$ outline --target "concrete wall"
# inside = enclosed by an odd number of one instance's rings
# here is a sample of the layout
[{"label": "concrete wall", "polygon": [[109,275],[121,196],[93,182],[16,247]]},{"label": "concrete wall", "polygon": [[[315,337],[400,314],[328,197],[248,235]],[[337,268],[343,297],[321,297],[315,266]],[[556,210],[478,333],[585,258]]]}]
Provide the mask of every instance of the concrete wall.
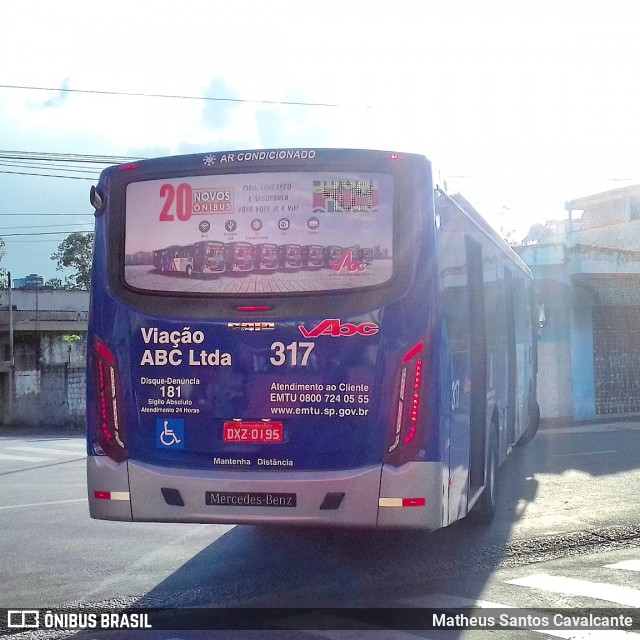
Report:
[{"label": "concrete wall", "polygon": [[[27,289],[11,289],[11,304],[19,310],[35,311],[39,310],[88,312],[89,306],[89,291],[78,291]],[[0,290],[0,309],[8,307],[9,294],[6,290]]]},{"label": "concrete wall", "polygon": [[539,361],[538,382],[538,399],[542,418],[546,420],[564,420],[571,419],[573,415],[573,396],[571,370],[571,353],[569,343],[545,341],[538,344]]},{"label": "concrete wall", "polygon": [[84,422],[86,411],[86,371],[83,367],[82,369],[67,369],[67,402],[69,419],[73,422]]},{"label": "concrete wall", "polygon": [[80,339],[69,340],[69,334],[59,334],[30,332],[17,335],[15,341],[14,396],[13,422],[17,423],[58,425],[71,422],[79,423],[84,421],[84,398],[86,387],[86,333],[72,335]]},{"label": "concrete wall", "polygon": [[47,426],[54,428],[69,424],[84,425],[85,413],[86,375],[84,368],[73,368],[63,365],[51,367],[42,367],[36,370],[16,372],[14,378],[14,407],[12,423]]},{"label": "concrete wall", "polygon": [[590,420],[596,418],[595,405],[594,372],[592,307],[574,307],[571,311],[571,361],[573,388],[573,416],[575,420]]},{"label": "concrete wall", "polygon": [[[526,263],[531,267],[540,301],[545,305],[547,324],[539,340],[539,372],[538,383],[541,417],[549,419],[593,420],[600,417],[597,412],[593,313],[608,307],[620,316],[624,309],[640,309],[640,220],[575,233],[561,242],[519,247],[518,252]],[[617,384],[631,388],[640,383],[640,376],[634,367],[625,365],[613,371],[614,382],[605,384],[605,390],[612,398],[611,407],[615,406]],[[639,313],[628,313],[628,331],[640,331]],[[615,358],[615,353],[604,353],[614,341],[601,342],[599,358]],[[628,407],[633,406],[634,394],[620,387],[620,397],[629,397]],[[603,384],[600,380],[600,405],[602,406]],[[629,360],[634,355],[624,354]]]},{"label": "concrete wall", "polygon": [[[14,330],[14,367],[8,362],[0,363],[0,407],[5,410],[0,417],[0,424],[34,424],[54,427],[71,423],[84,424],[86,380],[86,331],[89,301],[89,292],[83,291],[44,290],[39,289],[21,290],[12,289],[11,294],[11,305],[15,310],[12,315]],[[0,361],[8,351],[9,337],[9,292],[0,290]]]}]

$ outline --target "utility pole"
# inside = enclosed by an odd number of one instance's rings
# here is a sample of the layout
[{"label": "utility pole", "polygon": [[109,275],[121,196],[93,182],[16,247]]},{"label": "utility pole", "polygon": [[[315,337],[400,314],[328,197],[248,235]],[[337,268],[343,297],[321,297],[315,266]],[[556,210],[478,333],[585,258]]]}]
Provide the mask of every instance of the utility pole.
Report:
[{"label": "utility pole", "polygon": [[14,356],[14,333],[13,316],[12,293],[12,285],[11,274],[12,273],[8,272],[8,288],[9,334],[9,349],[10,357],[11,379],[13,379],[13,370],[15,361]]},{"label": "utility pole", "polygon": [[14,335],[14,323],[12,297],[12,283],[10,271],[7,274],[7,296],[9,325],[8,336],[9,357],[5,359],[5,355],[0,356],[0,370],[1,374],[0,381],[0,423],[5,424],[12,424],[14,417],[15,374]]}]

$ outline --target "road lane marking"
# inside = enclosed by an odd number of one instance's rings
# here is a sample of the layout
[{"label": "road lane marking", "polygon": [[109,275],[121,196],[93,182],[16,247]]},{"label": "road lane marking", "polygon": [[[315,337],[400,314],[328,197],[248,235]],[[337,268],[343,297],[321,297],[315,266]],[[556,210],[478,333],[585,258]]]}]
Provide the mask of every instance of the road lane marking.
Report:
[{"label": "road lane marking", "polygon": [[23,455],[19,455],[4,454],[0,453],[0,460],[9,460],[25,462],[46,462],[51,460],[48,458],[36,457]]},{"label": "road lane marking", "polygon": [[606,583],[597,583],[584,580],[560,576],[555,576],[547,574],[539,574],[507,581],[507,583],[536,589],[552,593],[559,593],[568,595],[589,597],[640,609],[640,590]]},{"label": "road lane marking", "polygon": [[67,448],[75,448],[86,449],[86,440],[82,439],[83,440],[75,440],[71,441],[63,440],[54,440],[50,441],[34,440],[26,441],[30,443],[30,446],[46,446],[48,442],[53,445],[57,447],[59,446]]},{"label": "road lane marking", "polygon": [[14,505],[8,505],[0,506],[0,510],[4,510],[17,508],[32,507],[47,506],[61,504],[80,502],[87,502],[87,498],[81,498],[79,499],[73,499],[54,501],[35,503],[18,504]]},{"label": "road lane marking", "polygon": [[604,564],[605,568],[619,569],[633,571],[640,571],[640,560],[635,559],[633,560],[621,561],[613,564],[605,565]]},{"label": "road lane marking", "polygon": [[32,446],[45,446],[49,444],[56,446],[73,447],[86,447],[86,438],[68,438],[64,439],[58,438],[48,438],[26,437],[21,438],[5,436],[0,436],[0,445],[9,445],[28,444]]}]

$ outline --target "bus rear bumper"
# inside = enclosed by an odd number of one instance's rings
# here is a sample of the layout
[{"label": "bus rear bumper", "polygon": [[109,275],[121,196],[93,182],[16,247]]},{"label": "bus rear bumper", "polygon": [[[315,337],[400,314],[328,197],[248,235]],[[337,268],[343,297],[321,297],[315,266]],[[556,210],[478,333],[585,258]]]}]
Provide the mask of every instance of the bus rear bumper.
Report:
[{"label": "bus rear bumper", "polygon": [[410,463],[399,468],[376,465],[349,470],[314,472],[295,472],[287,471],[259,472],[190,470],[159,467],[130,460],[119,464],[104,457],[89,456],[87,464],[90,513],[93,518],[110,520],[226,524],[277,524],[366,528],[413,528],[436,529],[442,526],[442,466],[435,463]]},{"label": "bus rear bumper", "polygon": [[446,495],[444,482],[448,482],[441,463],[437,462],[410,462],[400,467],[383,465],[380,486],[380,504],[377,527],[394,529],[403,528],[416,528],[434,530],[443,527],[443,502]]},{"label": "bus rear bumper", "polygon": [[353,470],[326,472],[245,472],[174,469],[146,464],[130,460],[119,464],[102,457],[88,456],[88,485],[91,490],[112,491],[121,497],[128,496],[128,501],[89,497],[91,516],[97,519],[195,523],[323,525],[341,527],[376,527],[381,469],[379,465]]},{"label": "bus rear bumper", "polygon": [[124,521],[132,521],[132,515],[129,489],[128,466],[126,461],[118,463],[105,456],[97,456],[89,455],[87,459],[87,473],[88,497],[90,516],[95,519],[100,519]]}]

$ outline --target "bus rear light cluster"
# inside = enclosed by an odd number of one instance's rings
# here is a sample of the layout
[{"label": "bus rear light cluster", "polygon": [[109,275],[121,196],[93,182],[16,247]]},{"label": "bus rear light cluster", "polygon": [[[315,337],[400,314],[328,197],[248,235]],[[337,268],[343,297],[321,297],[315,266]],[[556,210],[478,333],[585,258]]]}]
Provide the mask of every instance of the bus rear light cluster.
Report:
[{"label": "bus rear light cluster", "polygon": [[413,385],[410,395],[411,406],[410,410],[411,412],[409,422],[409,433],[404,438],[404,442],[407,443],[411,441],[415,437],[416,431],[416,426],[418,421],[422,373],[422,360],[417,360],[415,366],[415,371]]},{"label": "bus rear light cluster", "polygon": [[236,311],[243,312],[253,313],[254,312],[266,312],[271,310],[273,308],[270,306],[264,306],[257,305],[253,306],[240,306],[236,307]]},{"label": "bus rear light cluster", "polygon": [[379,500],[379,507],[426,507],[426,498],[424,497],[401,498],[401,497],[394,498],[388,497],[381,497]]},{"label": "bus rear light cluster", "polygon": [[121,415],[121,403],[119,399],[119,387],[117,375],[115,358],[110,350],[100,341],[96,339],[95,350],[95,361],[97,393],[97,441],[104,454],[116,461],[120,462],[128,457],[124,424]]},{"label": "bus rear light cluster", "polygon": [[417,438],[421,427],[426,422],[421,415],[421,401],[423,390],[423,368],[425,345],[425,341],[420,341],[409,350],[402,359],[402,366],[398,388],[398,400],[396,417],[391,442],[387,450],[386,461],[398,466],[407,462],[417,453],[417,449],[420,445],[420,438]]},{"label": "bus rear light cluster", "polygon": [[94,499],[99,500],[127,501],[130,501],[130,496],[129,492],[116,492],[110,491],[94,490]]}]

